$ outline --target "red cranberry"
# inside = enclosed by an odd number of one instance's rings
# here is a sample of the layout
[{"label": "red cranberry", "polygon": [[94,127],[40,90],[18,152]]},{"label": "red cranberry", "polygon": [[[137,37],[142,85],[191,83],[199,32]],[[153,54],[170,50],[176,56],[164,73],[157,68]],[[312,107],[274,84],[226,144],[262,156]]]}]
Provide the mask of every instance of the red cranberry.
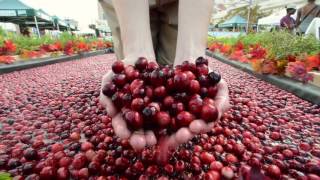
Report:
[{"label": "red cranberry", "polygon": [[164,98],[163,103],[164,107],[167,108],[171,108],[171,107],[175,100],[174,99],[172,96],[168,96]]},{"label": "red cranberry", "polygon": [[214,170],[220,172],[220,170],[224,167],[222,163],[218,161],[213,161],[212,163],[211,161],[210,168],[212,170]]},{"label": "red cranberry", "polygon": [[56,173],[54,168],[50,166],[46,166],[48,167],[45,167],[41,170],[40,175],[41,179],[53,179],[55,177]]},{"label": "red cranberry", "polygon": [[150,72],[154,71],[155,70],[160,67],[158,65],[156,62],[149,62],[147,66],[147,71]]},{"label": "red cranberry", "polygon": [[126,76],[127,75],[121,74],[115,74],[113,78],[113,82],[117,87],[121,88],[127,83]]},{"label": "red cranberry", "polygon": [[89,172],[88,168],[83,168],[79,170],[78,173],[78,177],[81,179],[88,179],[89,177]]},{"label": "red cranberry", "polygon": [[166,112],[158,112],[156,115],[156,119],[159,126],[165,128],[169,125],[171,124],[171,119],[170,115]]},{"label": "red cranberry", "polygon": [[124,114],[124,120],[128,123],[129,127],[131,127],[135,129],[139,129],[142,128],[143,124],[143,119],[139,113],[135,111],[129,111]]},{"label": "red cranberry", "polygon": [[173,80],[174,82],[175,88],[181,90],[185,90],[185,88],[187,88],[190,82],[188,78],[186,73],[179,73],[175,75]]},{"label": "red cranberry", "polygon": [[118,169],[122,170],[126,169],[129,165],[129,160],[128,159],[123,157],[120,157],[116,159],[115,164],[115,165]]},{"label": "red cranberry", "polygon": [[122,61],[118,60],[119,61],[114,62],[112,66],[112,69],[114,73],[119,74],[124,70],[124,63]]},{"label": "red cranberry", "polygon": [[133,100],[131,104],[131,109],[134,111],[141,111],[144,107],[144,100],[141,98],[137,98],[133,99]]},{"label": "red cranberry", "polygon": [[185,170],[185,166],[184,161],[180,160],[181,161],[177,161],[175,165],[175,169],[177,172],[181,172]]},{"label": "red cranberry", "polygon": [[156,70],[153,71],[150,76],[150,80],[153,86],[160,86],[164,84],[165,79],[165,75],[163,71],[161,70],[156,69]]},{"label": "red cranberry", "polygon": [[208,105],[203,105],[201,112],[201,119],[202,119],[208,122],[212,122],[217,120],[218,116],[218,111],[215,106],[211,105],[206,104]]},{"label": "red cranberry", "polygon": [[62,167],[67,167],[71,164],[72,160],[70,157],[64,157],[60,159],[59,162],[59,166]]},{"label": "red cranberry", "polygon": [[185,71],[184,74],[185,72],[187,76],[189,80],[190,81],[191,81],[197,78],[196,77],[191,71]]},{"label": "red cranberry", "polygon": [[192,113],[198,115],[196,114],[200,114],[202,110],[203,100],[200,98],[194,98],[196,99],[191,99],[189,102],[188,110]]},{"label": "red cranberry", "polygon": [[154,89],[154,93],[153,93],[155,97],[161,99],[159,98],[164,98],[166,95],[166,88],[164,86],[160,86]]},{"label": "red cranberry", "polygon": [[175,115],[180,113],[184,111],[185,109],[184,104],[180,102],[176,103],[173,103],[171,107],[170,112]]},{"label": "red cranberry", "polygon": [[109,97],[113,97],[112,96],[116,91],[117,90],[116,85],[110,82],[107,83],[107,85],[106,83],[102,89],[102,93],[106,96]]},{"label": "red cranberry", "polygon": [[210,171],[209,171],[205,174],[204,175],[204,180],[220,180],[221,179],[220,174],[219,172],[212,170]]},{"label": "red cranberry", "polygon": [[212,163],[215,159],[213,155],[207,152],[202,152],[200,155],[201,162],[205,163],[203,164],[208,164]]},{"label": "red cranberry", "polygon": [[193,121],[195,117],[190,113],[186,111],[181,111],[183,112],[180,112],[177,116],[176,120],[178,125],[181,127],[189,126],[189,124]]},{"label": "red cranberry", "polygon": [[38,154],[37,151],[32,148],[27,148],[29,149],[24,150],[23,154],[26,159],[29,160],[36,160],[38,158]]},{"label": "red cranberry", "polygon": [[138,58],[138,59],[135,64],[135,68],[139,70],[140,71],[142,71],[146,69],[148,65],[148,60],[146,58],[142,57]]},{"label": "red cranberry", "polygon": [[92,143],[88,142],[83,142],[81,145],[81,150],[84,151],[88,151],[88,150],[93,148],[94,147]]},{"label": "red cranberry", "polygon": [[141,89],[141,88],[144,84],[143,80],[139,79],[135,79],[135,80],[131,82],[130,87],[130,91],[132,92],[137,89]]},{"label": "red cranberry", "polygon": [[170,164],[166,164],[164,167],[165,172],[168,174],[170,174],[174,172],[174,167]]},{"label": "red cranberry", "polygon": [[197,66],[197,71],[198,75],[208,75],[209,71],[208,66],[204,64],[201,64]]},{"label": "red cranberry", "polygon": [[226,179],[233,179],[234,177],[234,171],[229,167],[223,167],[221,170],[221,175]]},{"label": "red cranberry", "polygon": [[211,85],[215,85],[219,83],[221,80],[221,75],[219,73],[215,72],[211,72],[210,74],[209,72],[208,78],[209,76],[209,80]]},{"label": "red cranberry", "polygon": [[276,132],[272,132],[270,135],[270,138],[274,140],[280,140],[281,138],[281,137],[280,133]]},{"label": "red cranberry", "polygon": [[200,93],[200,89],[201,89],[199,81],[195,80],[191,80],[189,86],[189,92],[193,94],[195,94]]},{"label": "red cranberry", "polygon": [[159,170],[157,166],[153,165],[149,166],[146,170],[146,174],[150,176],[153,176],[157,174]]},{"label": "red cranberry", "polygon": [[60,151],[63,151],[64,149],[63,145],[59,143],[55,143],[57,144],[53,144],[51,147],[51,151],[54,153],[56,153]]},{"label": "red cranberry", "polygon": [[208,65],[208,59],[202,58],[204,57],[200,57],[196,59],[196,66],[198,66],[202,64]]},{"label": "red cranberry", "polygon": [[72,162],[72,166],[77,169],[79,169],[83,167],[84,167],[87,162],[87,159],[85,155],[81,153],[80,153],[78,154],[77,154],[74,158]]},{"label": "red cranberry", "polygon": [[280,177],[281,173],[280,168],[278,166],[274,165],[270,165],[267,169],[267,174],[271,176],[271,177],[278,178]]},{"label": "red cranberry", "polygon": [[218,92],[218,87],[216,86],[212,86],[208,88],[208,97],[213,98],[215,98]]},{"label": "red cranberry", "polygon": [[61,180],[65,180],[69,179],[69,172],[67,168],[66,167],[62,167],[58,169],[57,172],[57,179]]}]

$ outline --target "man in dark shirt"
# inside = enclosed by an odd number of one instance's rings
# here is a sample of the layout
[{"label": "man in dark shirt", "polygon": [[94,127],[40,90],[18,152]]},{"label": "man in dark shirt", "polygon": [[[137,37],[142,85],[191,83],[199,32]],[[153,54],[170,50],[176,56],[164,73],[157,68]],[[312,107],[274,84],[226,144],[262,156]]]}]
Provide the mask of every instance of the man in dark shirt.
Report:
[{"label": "man in dark shirt", "polygon": [[308,4],[307,4],[298,10],[297,19],[297,26],[301,33],[305,33],[308,27],[312,21],[315,17],[320,17],[320,6],[315,3],[315,0],[308,0]]},{"label": "man in dark shirt", "polygon": [[282,18],[280,22],[280,26],[285,29],[289,30],[291,32],[294,30],[295,26],[296,23],[294,18],[291,16],[295,14],[296,10],[295,6],[293,5],[288,5],[286,8],[287,11],[287,15]]}]

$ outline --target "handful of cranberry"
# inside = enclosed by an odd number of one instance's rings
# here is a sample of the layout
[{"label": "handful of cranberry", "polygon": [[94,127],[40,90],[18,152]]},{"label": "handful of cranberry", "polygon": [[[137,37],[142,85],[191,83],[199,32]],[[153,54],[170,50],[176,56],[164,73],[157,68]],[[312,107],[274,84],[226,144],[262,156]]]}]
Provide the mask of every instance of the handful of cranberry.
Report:
[{"label": "handful of cranberry", "polygon": [[215,105],[214,99],[218,92],[217,84],[220,82],[221,78],[220,74],[216,72],[209,72],[208,64],[208,60],[202,57],[198,57],[195,64],[187,61],[180,65],[174,67],[168,66],[159,66],[154,62],[149,62],[144,58],[139,58],[133,67],[132,65],[125,66],[122,61],[116,61],[112,66],[112,70],[114,74],[111,82],[107,83],[102,89],[102,93],[111,99],[118,110],[122,112],[124,119],[131,130],[146,129],[152,130],[158,134],[165,132],[169,134],[176,132],[180,127],[188,127],[193,120],[201,119],[207,122],[213,122],[217,120],[219,113]]}]

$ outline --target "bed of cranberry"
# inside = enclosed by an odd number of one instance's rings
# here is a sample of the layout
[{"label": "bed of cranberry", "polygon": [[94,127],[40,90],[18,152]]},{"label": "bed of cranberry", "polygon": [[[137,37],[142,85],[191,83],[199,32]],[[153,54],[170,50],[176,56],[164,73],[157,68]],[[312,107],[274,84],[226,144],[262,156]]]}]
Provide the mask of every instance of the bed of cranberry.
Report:
[{"label": "bed of cranberry", "polygon": [[116,139],[111,124],[111,120],[98,102],[100,83],[103,75],[110,67],[115,58],[113,55],[102,55],[69,62],[62,63],[6,74],[0,76],[0,171],[8,172],[16,179],[115,179],[119,177],[123,179],[184,179],[192,177],[196,179],[234,179],[241,176],[247,177],[252,176],[276,179],[320,179],[320,107],[300,99],[289,93],[234,68],[211,59],[211,67],[220,72],[229,85],[231,98],[232,108],[211,132],[194,137],[190,142],[182,145],[174,151],[168,163],[159,165],[156,160],[158,148],[150,148],[138,153],[132,150],[127,141]]}]

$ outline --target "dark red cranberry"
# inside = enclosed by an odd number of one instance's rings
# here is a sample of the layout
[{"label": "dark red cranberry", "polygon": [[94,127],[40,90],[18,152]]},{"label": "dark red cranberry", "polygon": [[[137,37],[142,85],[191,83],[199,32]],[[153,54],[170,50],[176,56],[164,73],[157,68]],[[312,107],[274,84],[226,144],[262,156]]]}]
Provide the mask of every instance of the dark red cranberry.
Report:
[{"label": "dark red cranberry", "polygon": [[192,94],[196,94],[200,93],[200,89],[201,89],[199,81],[195,80],[191,80],[190,83],[189,88],[189,92]]},{"label": "dark red cranberry", "polygon": [[138,112],[142,110],[143,109],[145,104],[144,105],[144,100],[141,98],[137,98],[133,99],[133,100],[131,104],[131,109],[135,111],[139,111]]},{"label": "dark red cranberry", "polygon": [[81,179],[88,179],[89,177],[89,172],[88,168],[83,168],[79,170],[78,173],[78,177]]},{"label": "dark red cranberry", "polygon": [[29,160],[36,160],[38,158],[38,154],[36,150],[32,148],[27,148],[29,149],[24,150],[23,154],[26,159]]},{"label": "dark red cranberry", "polygon": [[13,169],[21,165],[21,161],[20,163],[19,159],[13,158],[9,160],[7,164],[7,165],[9,169]]},{"label": "dark red cranberry", "polygon": [[147,71],[150,72],[154,71],[155,70],[160,67],[158,65],[156,62],[149,62],[147,66]]},{"label": "dark red cranberry", "polygon": [[164,167],[165,172],[168,174],[170,174],[174,172],[174,167],[170,164],[166,164]]},{"label": "dark red cranberry", "polygon": [[34,169],[35,165],[35,164],[31,162],[27,162],[23,164],[22,167],[22,171],[24,175],[27,175],[32,173]]},{"label": "dark red cranberry", "polygon": [[26,180],[40,180],[40,179],[39,175],[35,174],[30,174],[32,175],[28,175],[25,179]]},{"label": "dark red cranberry", "polygon": [[171,124],[171,119],[170,115],[166,112],[158,112],[156,115],[156,120],[159,126],[164,128],[169,127],[167,126]]},{"label": "dark red cranberry", "polygon": [[155,87],[153,94],[156,98],[161,99],[159,98],[164,98],[166,95],[166,88],[164,86],[160,86],[156,88]]},{"label": "dark red cranberry", "polygon": [[127,83],[126,76],[127,75],[121,74],[115,74],[113,77],[113,82],[117,87],[121,88]]},{"label": "dark red cranberry", "polygon": [[123,157],[120,157],[116,159],[115,164],[116,168],[120,170],[122,170],[126,169],[129,165],[129,161],[128,159]]},{"label": "dark red cranberry", "polygon": [[180,113],[181,112],[185,110],[184,104],[180,102],[176,103],[173,103],[171,107],[170,112],[175,115]]},{"label": "dark red cranberry", "polygon": [[136,79],[132,81],[130,85],[130,91],[133,92],[135,91],[133,90],[140,89],[142,88],[144,84],[143,80],[139,79]]},{"label": "dark red cranberry", "polygon": [[188,110],[192,113],[196,115],[200,114],[202,110],[203,100],[200,98],[194,98],[196,99],[191,99],[189,102],[188,106]]},{"label": "dark red cranberry", "polygon": [[155,86],[155,87],[163,85],[165,81],[165,77],[166,79],[164,72],[161,70],[156,69],[156,70],[153,71],[150,76],[150,80],[153,86]]},{"label": "dark red cranberry", "polygon": [[41,179],[54,179],[54,178],[56,174],[56,170],[52,167],[50,166],[46,166],[48,167],[45,167],[41,170],[40,175]]},{"label": "dark red cranberry", "polygon": [[190,123],[195,119],[194,115],[193,115],[190,113],[186,111],[184,111],[180,112],[177,116],[176,119],[178,126],[183,127],[189,126]]},{"label": "dark red cranberry", "polygon": [[210,105],[206,104],[208,105],[203,105],[201,112],[201,119],[202,119],[208,122],[212,122],[216,121],[218,117],[218,113],[219,113],[216,107],[212,105]]},{"label": "dark red cranberry", "polygon": [[207,152],[202,152],[200,155],[201,162],[205,164],[209,164],[213,162],[214,161],[215,161],[214,155],[211,154]]},{"label": "dark red cranberry", "polygon": [[197,71],[198,75],[203,75],[207,76],[209,72],[208,66],[204,64],[201,64],[197,66]]},{"label": "dark red cranberry", "polygon": [[135,111],[129,111],[123,114],[125,115],[123,116],[124,120],[128,123],[128,126],[135,129],[139,129],[142,128],[143,124],[143,119],[139,113]]},{"label": "dark red cranberry", "polygon": [[190,83],[189,79],[188,78],[186,73],[177,73],[179,74],[175,74],[174,79],[173,78],[175,88],[179,90],[185,90],[186,87],[187,89]]},{"label": "dark red cranberry", "polygon": [[281,174],[281,171],[279,167],[275,165],[269,165],[269,167],[267,169],[267,174],[272,177],[277,178],[279,178]]},{"label": "dark red cranberry", "polygon": [[113,72],[117,74],[121,73],[124,69],[124,63],[122,61],[118,60],[119,61],[114,62],[112,66],[112,68]]},{"label": "dark red cranberry", "polygon": [[185,170],[185,165],[184,161],[180,160],[181,161],[177,161],[175,165],[175,169],[177,172],[181,172]]},{"label": "dark red cranberry", "polygon": [[85,166],[87,162],[87,159],[85,155],[81,153],[77,154],[74,158],[72,162],[72,166],[77,169],[79,169]]},{"label": "dark red cranberry", "polygon": [[106,83],[102,89],[102,92],[105,96],[109,97],[113,97],[112,96],[116,91],[117,90],[116,85],[111,82],[108,82],[107,85]]},{"label": "dark red cranberry", "polygon": [[198,66],[202,64],[204,64],[208,66],[208,59],[202,58],[204,57],[200,57],[196,59],[196,66]]},{"label": "dark red cranberry", "polygon": [[69,179],[69,172],[67,168],[66,167],[62,167],[58,169],[57,172],[57,179],[60,180],[65,180]]},{"label": "dark red cranberry", "polygon": [[172,105],[175,101],[173,97],[172,96],[168,96],[164,98],[163,103],[164,107],[168,109],[171,108]]},{"label": "dark red cranberry", "polygon": [[214,72],[210,72],[208,76],[209,80],[211,85],[215,85],[219,83],[221,80],[221,75],[219,73],[212,71]]},{"label": "dark red cranberry", "polygon": [[146,58],[142,57],[138,58],[138,59],[135,64],[135,68],[139,70],[139,71],[143,71],[147,68],[148,64],[148,60]]},{"label": "dark red cranberry", "polygon": [[208,88],[208,97],[213,98],[213,100],[216,96],[218,92],[218,87],[216,86],[212,86]]},{"label": "dark red cranberry", "polygon": [[100,165],[101,167],[100,163],[96,162],[91,162],[90,164],[89,162],[88,169],[90,174],[98,174],[100,171]]}]

